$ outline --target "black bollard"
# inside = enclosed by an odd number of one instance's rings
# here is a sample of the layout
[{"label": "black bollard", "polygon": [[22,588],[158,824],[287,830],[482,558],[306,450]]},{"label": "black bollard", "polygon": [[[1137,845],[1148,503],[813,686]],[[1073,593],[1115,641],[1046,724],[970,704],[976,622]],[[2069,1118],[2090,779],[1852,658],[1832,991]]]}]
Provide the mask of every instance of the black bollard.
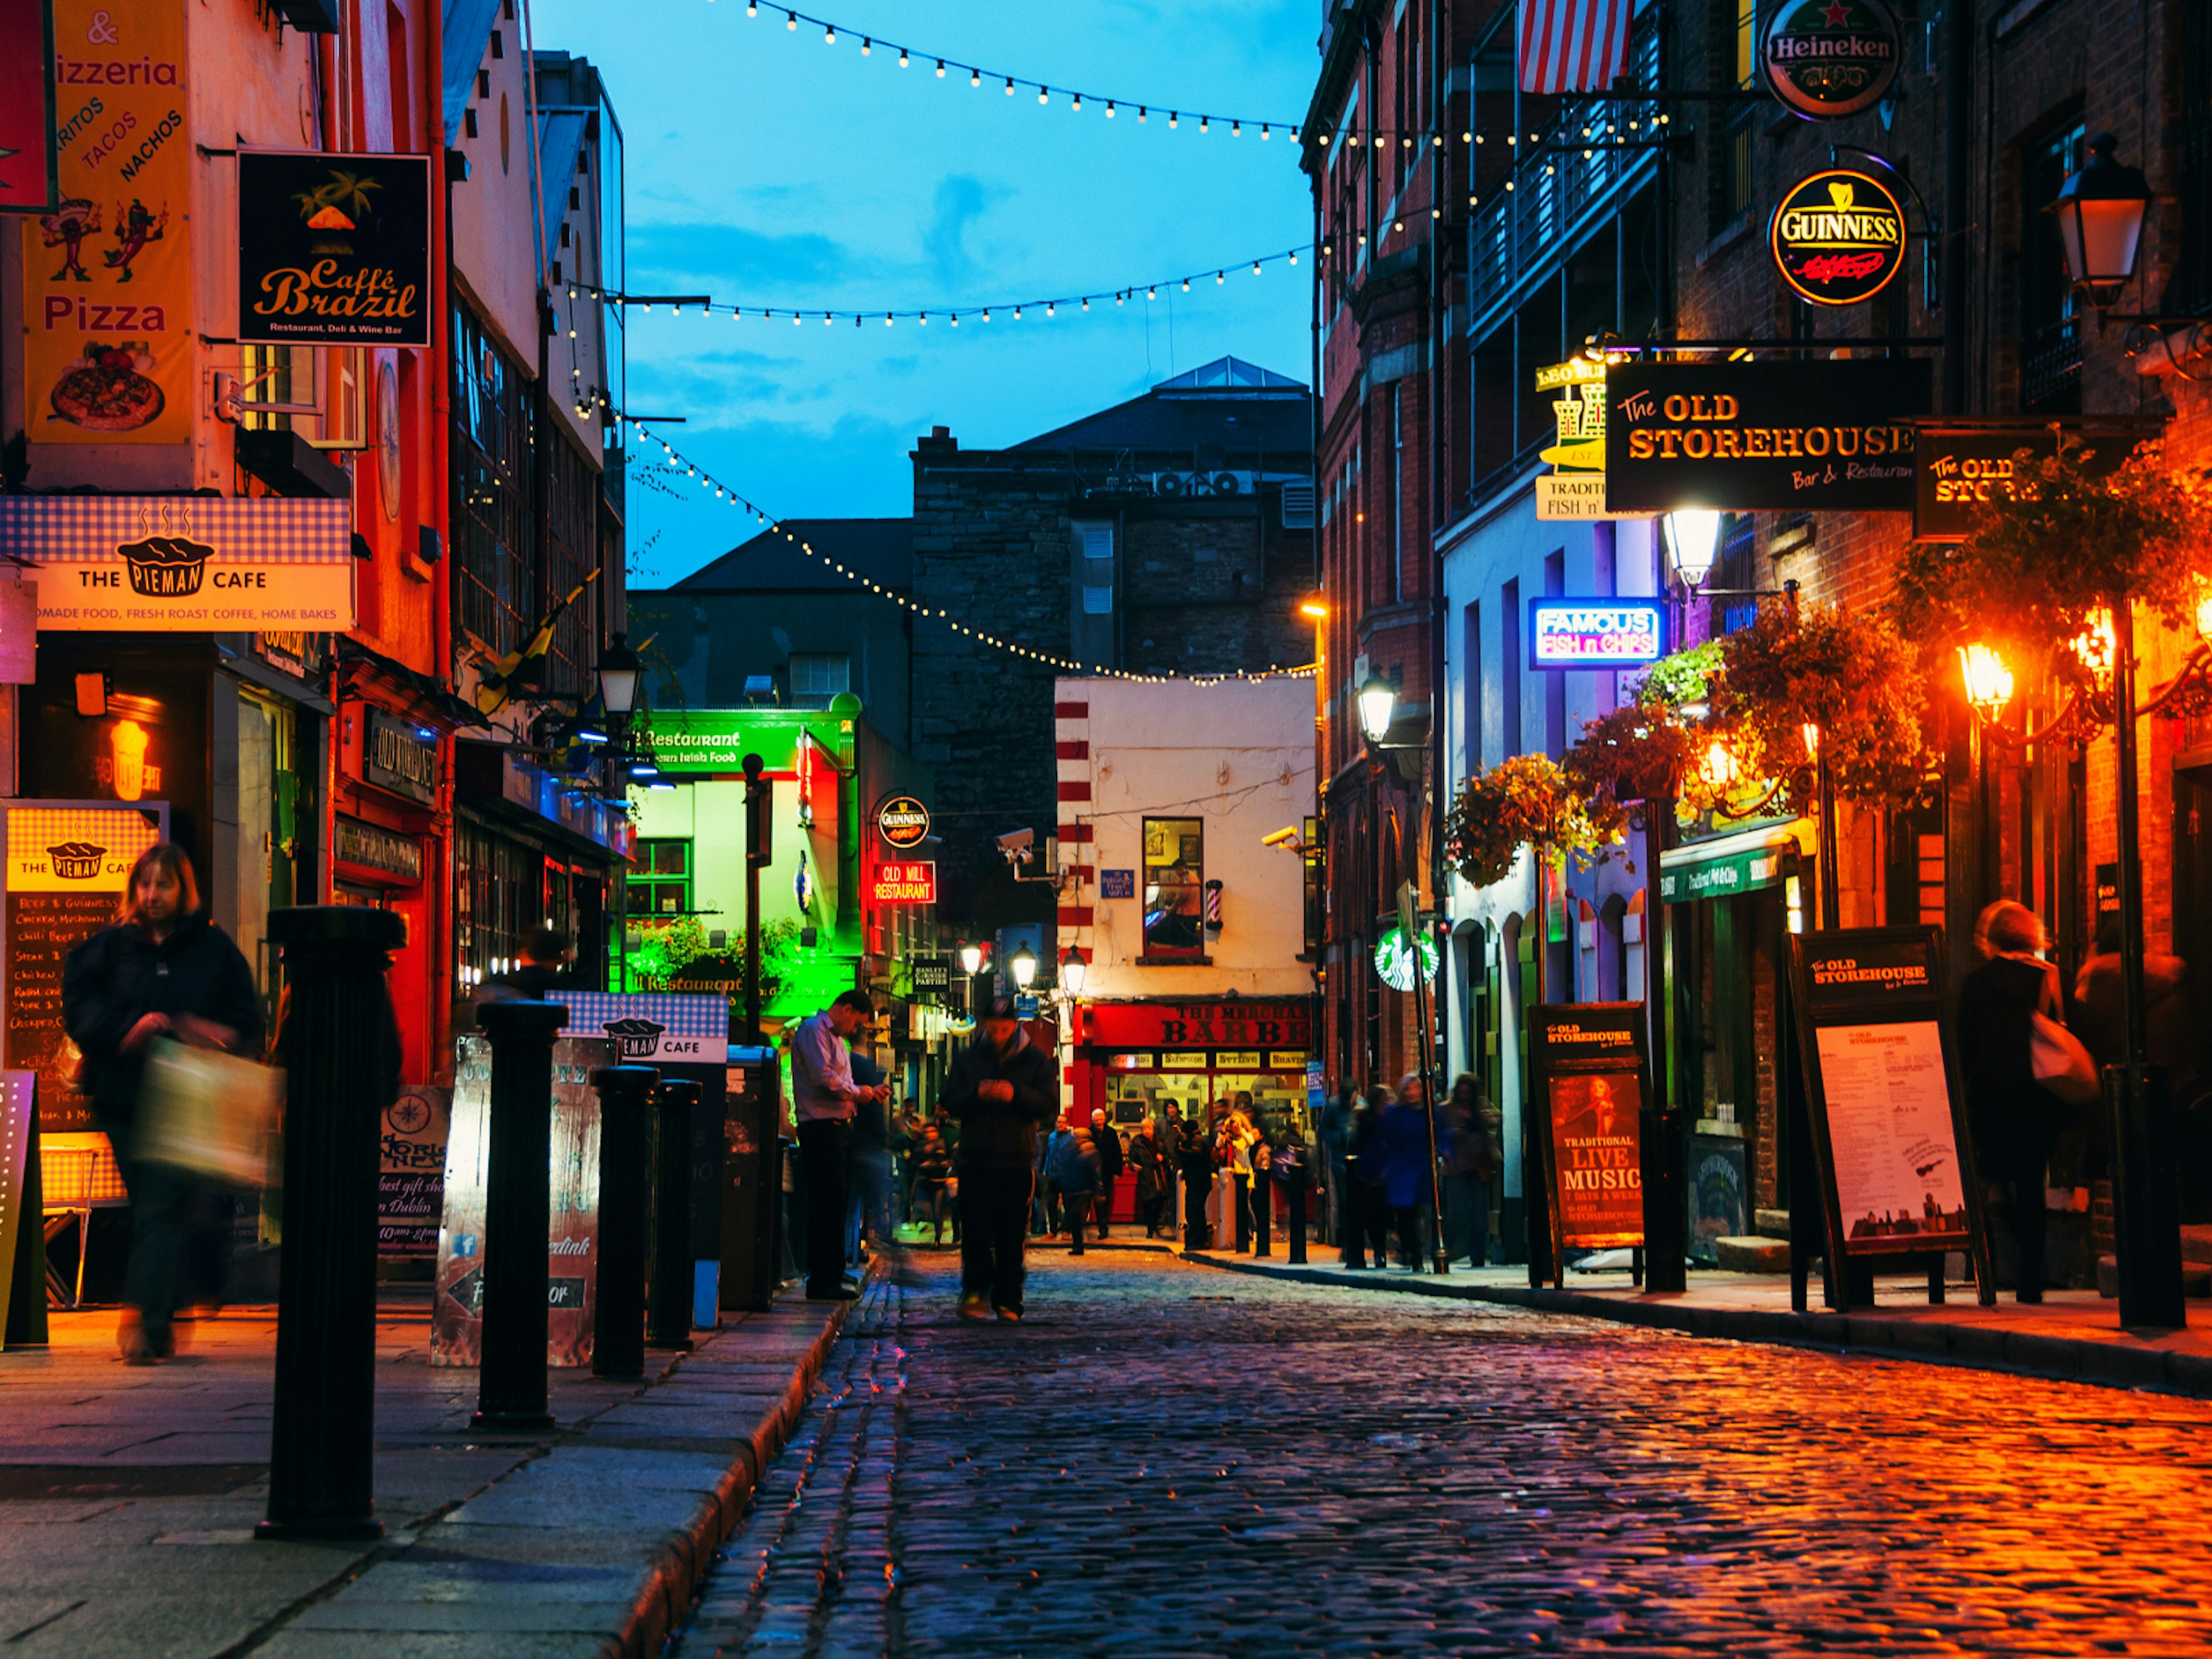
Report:
[{"label": "black bollard", "polygon": [[485,1207],[478,1408],[471,1426],[490,1431],[538,1431],[554,1425],[547,1404],[551,1084],[551,1045],[570,1016],[567,1007],[550,1002],[513,1000],[485,1004],[477,1010],[477,1022],[490,1041],[489,1134]]},{"label": "black bollard", "polygon": [[1287,1193],[1288,1210],[1287,1261],[1292,1265],[1304,1265],[1307,1261],[1307,1227],[1306,1202],[1308,1170],[1302,1162],[1293,1167]]},{"label": "black bollard", "polygon": [[600,1098],[599,1231],[592,1372],[597,1376],[630,1379],[644,1376],[645,1296],[651,1097],[659,1075],[654,1067],[627,1065],[599,1069],[592,1077]]},{"label": "black bollard", "polygon": [[1272,1255],[1271,1242],[1273,1182],[1272,1172],[1255,1171],[1249,1184],[1253,1238],[1253,1254],[1255,1258],[1267,1258]]},{"label": "black bollard", "polygon": [[693,1109],[699,1098],[701,1086],[695,1081],[672,1080],[661,1083],[656,1091],[653,1195],[653,1237],[648,1311],[650,1346],[689,1351],[690,1340],[694,1267],[690,1236]]},{"label": "black bollard", "polygon": [[363,1540],[382,1535],[374,1515],[373,1468],[375,1361],[375,1249],[381,1112],[396,1093],[399,1049],[385,977],[390,953],[405,942],[400,915],[363,907],[280,908],[267,916],[268,938],[281,949],[289,996],[280,1047],[288,1079],[283,1131],[288,1224],[281,1261],[268,1512],[255,1535],[270,1540]]}]

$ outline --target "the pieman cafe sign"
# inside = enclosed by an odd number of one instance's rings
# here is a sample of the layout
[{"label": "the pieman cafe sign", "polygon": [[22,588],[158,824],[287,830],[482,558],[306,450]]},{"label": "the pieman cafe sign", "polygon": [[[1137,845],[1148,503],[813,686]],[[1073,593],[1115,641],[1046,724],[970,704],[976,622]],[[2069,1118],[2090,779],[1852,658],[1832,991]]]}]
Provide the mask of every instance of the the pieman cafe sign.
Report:
[{"label": "the pieman cafe sign", "polygon": [[1902,266],[1906,238],[1904,214],[1897,198],[1874,176],[1850,169],[1827,169],[1801,180],[1783,198],[1771,219],[1769,240],[1773,259],[1785,283],[1803,300],[1822,306],[1849,306],[1870,300],[1894,277]]},{"label": "the pieman cafe sign", "polygon": [[1786,107],[1809,119],[1834,119],[1856,114],[1879,102],[1894,82],[1900,65],[1900,34],[1896,21],[1881,0],[1784,0],[1771,11],[1761,40],[1760,66],[1768,88]]}]

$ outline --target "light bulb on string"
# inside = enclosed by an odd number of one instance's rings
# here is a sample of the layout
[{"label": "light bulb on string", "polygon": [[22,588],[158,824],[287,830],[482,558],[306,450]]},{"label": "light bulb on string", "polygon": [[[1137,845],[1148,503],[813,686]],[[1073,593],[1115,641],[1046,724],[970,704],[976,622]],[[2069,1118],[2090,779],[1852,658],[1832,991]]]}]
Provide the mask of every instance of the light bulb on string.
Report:
[{"label": "light bulb on string", "polygon": [[1201,114],[1200,131],[1203,133],[1210,132],[1210,118]]},{"label": "light bulb on string", "polygon": [[1006,82],[1005,91],[1006,96],[1011,97],[1014,94],[1015,84],[1012,77],[1009,76]]},{"label": "light bulb on string", "polygon": [[980,88],[981,83],[980,70],[971,70],[971,87]]},{"label": "light bulb on string", "polygon": [[795,32],[798,20],[795,12],[787,12],[787,30]]},{"label": "light bulb on string", "polygon": [[1190,291],[1189,279],[1187,277],[1182,280],[1182,290],[1186,293]]},{"label": "light bulb on string", "polygon": [[825,26],[825,33],[824,37],[825,44],[834,46],[836,39],[834,24]]},{"label": "light bulb on string", "polygon": [[1171,129],[1176,129],[1179,125],[1179,116],[1177,112],[1171,111],[1169,124]]},{"label": "light bulb on string", "polygon": [[1139,124],[1146,124],[1148,119],[1148,107],[1140,104],[1139,119]]},{"label": "light bulb on string", "polygon": [[906,49],[901,48],[899,62],[899,66],[902,69],[909,67],[909,58]]},{"label": "light bulb on string", "polygon": [[1113,100],[1109,100],[1106,106],[1105,114],[1106,118],[1109,119],[1113,118],[1115,113],[1115,106]]},{"label": "light bulb on string", "polygon": [[1037,101],[1041,106],[1048,104],[1048,88],[1041,86],[1038,92]]}]

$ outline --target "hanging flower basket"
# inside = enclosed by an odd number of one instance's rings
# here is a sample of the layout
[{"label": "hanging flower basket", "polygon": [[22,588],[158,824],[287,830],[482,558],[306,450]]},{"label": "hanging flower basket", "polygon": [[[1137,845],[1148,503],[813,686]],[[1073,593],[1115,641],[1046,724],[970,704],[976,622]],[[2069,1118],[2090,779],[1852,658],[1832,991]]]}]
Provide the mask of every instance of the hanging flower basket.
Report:
[{"label": "hanging flower basket", "polygon": [[1445,859],[1453,869],[1474,886],[1487,885],[1509,875],[1522,848],[1537,847],[1563,853],[1581,865],[1595,862],[1618,842],[1626,815],[1616,802],[1584,799],[1559,763],[1544,755],[1520,755],[1472,775],[1461,788],[1446,824]]}]

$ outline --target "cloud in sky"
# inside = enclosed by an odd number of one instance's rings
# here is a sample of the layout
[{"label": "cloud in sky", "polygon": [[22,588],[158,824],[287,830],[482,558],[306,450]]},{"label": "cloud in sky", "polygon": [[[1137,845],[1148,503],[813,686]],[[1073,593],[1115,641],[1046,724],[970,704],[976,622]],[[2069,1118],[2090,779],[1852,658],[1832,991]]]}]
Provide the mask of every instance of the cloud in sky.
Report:
[{"label": "cloud in sky", "polygon": [[[930,326],[768,322],[634,313],[627,336],[632,406],[690,418],[668,435],[718,476],[789,516],[904,513],[911,505],[911,440],[942,422],[969,446],[1012,444],[1120,401],[1170,374],[1231,353],[1306,380],[1310,261],[1251,276],[1249,258],[1306,242],[1311,207],[1294,144],[1167,127],[1158,111],[1206,109],[1285,122],[1301,121],[1319,64],[1311,0],[1099,0],[1094,6],[1007,9],[998,0],[944,0],[925,9],[886,0],[837,0],[838,45],[733,3],[610,8],[594,0],[536,0],[535,44],[582,53],[600,70],[625,131],[629,250],[634,283],[749,306],[931,308]],[[670,578],[726,550],[738,531],[703,507],[639,490],[629,519],[633,546],[661,532],[650,560]],[[1051,294],[1098,293],[1221,264],[1229,278],[1130,302],[981,324],[972,308]],[[1056,91],[1049,105],[933,72],[934,52],[1090,93],[1080,114]],[[885,38],[916,49],[903,71]],[[1129,100],[1109,123],[1097,97]],[[1156,112],[1149,125],[1131,118],[1139,100]],[[858,38],[872,32],[878,49],[863,59]],[[957,331],[937,307],[963,311]]]}]

